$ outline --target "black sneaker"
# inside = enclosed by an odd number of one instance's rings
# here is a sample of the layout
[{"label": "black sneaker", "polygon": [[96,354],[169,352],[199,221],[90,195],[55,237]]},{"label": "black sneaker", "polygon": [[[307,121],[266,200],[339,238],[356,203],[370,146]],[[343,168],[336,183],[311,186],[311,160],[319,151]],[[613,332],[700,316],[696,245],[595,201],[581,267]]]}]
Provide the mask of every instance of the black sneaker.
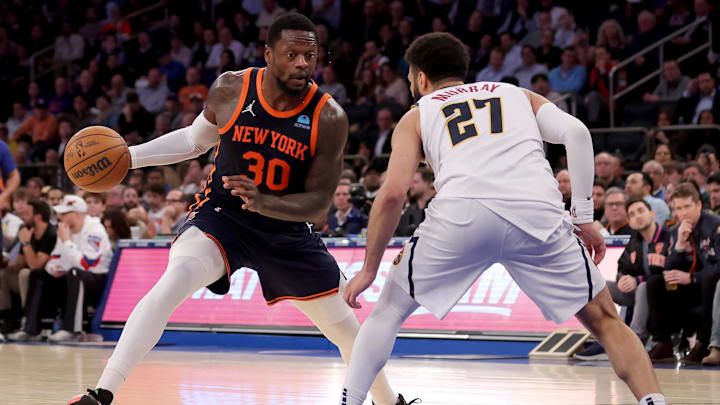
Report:
[{"label": "black sneaker", "polygon": [[98,389],[92,390],[88,389],[87,394],[81,395],[76,396],[68,401],[67,405],[110,405],[113,399],[113,394],[109,391],[102,389]]},{"label": "black sneaker", "polygon": [[693,348],[686,356],[682,357],[680,361],[685,364],[697,365],[701,364],[702,360],[705,356],[709,355],[710,351],[703,344],[698,342]]},{"label": "black sneaker", "polygon": [[[418,398],[415,399],[409,402],[407,402],[401,394],[398,394],[398,403],[397,401],[396,405],[405,405],[418,404],[422,403],[422,400]],[[374,404],[376,403],[372,402],[373,405],[376,405]]]},{"label": "black sneaker", "polygon": [[578,353],[574,354],[574,358],[583,361],[605,361],[609,360],[605,350],[599,343],[595,342],[586,349]]}]

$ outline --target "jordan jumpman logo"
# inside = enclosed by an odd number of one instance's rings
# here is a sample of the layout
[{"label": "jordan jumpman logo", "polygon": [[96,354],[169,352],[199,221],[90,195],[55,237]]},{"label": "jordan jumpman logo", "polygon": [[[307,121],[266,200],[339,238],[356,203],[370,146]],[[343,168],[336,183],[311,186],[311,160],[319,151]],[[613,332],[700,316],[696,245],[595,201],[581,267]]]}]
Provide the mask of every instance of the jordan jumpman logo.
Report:
[{"label": "jordan jumpman logo", "polygon": [[244,113],[249,112],[254,118],[256,115],[252,109],[254,105],[255,101],[256,100],[252,100],[251,103],[240,113]]}]

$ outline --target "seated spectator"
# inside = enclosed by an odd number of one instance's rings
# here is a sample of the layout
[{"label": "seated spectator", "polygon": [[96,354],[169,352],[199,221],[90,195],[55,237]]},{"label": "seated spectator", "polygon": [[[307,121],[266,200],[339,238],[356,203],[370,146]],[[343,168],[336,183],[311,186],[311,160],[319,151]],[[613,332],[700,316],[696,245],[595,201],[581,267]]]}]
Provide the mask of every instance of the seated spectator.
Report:
[{"label": "seated spectator", "polygon": [[219,31],[219,42],[213,45],[205,67],[208,69],[217,69],[221,64],[221,56],[223,52],[227,50],[231,52],[234,57],[232,61],[234,65],[240,65],[242,61],[242,57],[245,52],[245,48],[243,44],[233,38],[232,33],[229,28],[224,28]]},{"label": "seated spectator", "polygon": [[64,112],[70,112],[73,100],[69,89],[68,80],[64,77],[59,77],[55,79],[54,86],[54,95],[49,99],[48,106],[48,111],[54,115]]},{"label": "seated spectator", "polygon": [[123,209],[127,212],[139,206],[140,206],[140,199],[138,194],[135,188],[131,187],[126,187],[123,191],[122,195],[123,203]]},{"label": "seated spectator", "polygon": [[131,237],[130,226],[127,217],[121,210],[115,209],[109,209],[103,215],[102,222],[105,227],[113,249],[116,247],[117,243],[120,239],[130,239]]},{"label": "seated spectator", "polygon": [[366,104],[371,105],[373,104],[373,100],[375,93],[375,89],[378,85],[378,80],[374,72],[370,67],[362,71],[360,80],[356,81],[355,85],[356,87],[355,104],[360,105]]},{"label": "seated spectator", "polygon": [[56,37],[55,44],[55,50],[54,57],[55,63],[61,64],[65,64],[80,60],[84,55],[85,42],[83,37],[73,32],[73,28],[70,21],[63,21],[61,28],[61,33]]},{"label": "seated spectator", "polygon": [[410,93],[405,80],[398,76],[391,66],[387,63],[382,66],[380,70],[380,83],[375,89],[375,99],[377,104],[394,103],[406,109],[409,107],[410,97]]},{"label": "seated spectator", "polygon": [[20,102],[13,102],[13,111],[11,115],[6,122],[8,133],[10,138],[14,138],[14,135],[18,128],[20,128],[22,124],[30,115],[26,108],[24,104]]},{"label": "seated spectator", "polygon": [[594,220],[599,221],[603,218],[604,214],[604,209],[606,190],[603,184],[596,180],[593,186],[593,192],[594,214]]},{"label": "seated spectator", "polygon": [[546,66],[536,62],[535,50],[531,47],[526,45],[522,47],[522,64],[514,71],[514,77],[518,79],[519,86],[528,89],[532,89],[533,87],[532,79],[539,74],[547,75],[548,71]]},{"label": "seated spectator", "polygon": [[287,11],[282,7],[278,6],[276,0],[266,0],[262,2],[262,8],[259,14],[255,23],[257,27],[261,28],[264,27],[269,27],[276,18],[280,15]]},{"label": "seated spectator", "polygon": [[174,189],[169,192],[165,199],[165,204],[159,234],[172,235],[176,234],[185,222],[188,206],[194,202],[194,197],[191,195],[185,195],[178,189]]},{"label": "seated spectator", "polygon": [[369,69],[377,76],[379,76],[381,66],[385,64],[389,63],[389,58],[381,54],[378,44],[375,40],[370,40],[365,43],[365,52],[360,56],[355,72],[355,76],[356,80],[362,79],[362,75],[365,70]]},{"label": "seated spectator", "polygon": [[398,236],[408,236],[412,235],[420,224],[425,218],[425,210],[430,202],[436,194],[433,184],[434,180],[434,174],[431,169],[424,167],[418,169],[415,173],[408,192],[408,202],[405,206],[397,228],[395,234]]},{"label": "seated spectator", "polygon": [[663,165],[664,165],[670,161],[673,161],[672,153],[668,145],[664,144],[658,144],[653,154],[654,160]]},{"label": "seated spectator", "polygon": [[395,123],[390,109],[384,108],[379,110],[376,118],[377,130],[370,132],[367,136],[367,140],[373,149],[373,156],[377,156],[383,154],[387,154],[391,152],[391,141],[392,133]]},{"label": "seated spectator", "polygon": [[161,185],[156,183],[152,183],[149,181],[143,193],[143,198],[148,206],[148,219],[153,222],[156,228],[161,231],[164,212],[166,208],[165,201],[165,188]]},{"label": "seated spectator", "polygon": [[189,68],[192,58],[192,51],[186,46],[181,38],[176,36],[173,36],[170,41],[170,52],[172,60],[182,64],[185,69]]},{"label": "seated spectator", "polygon": [[25,183],[29,193],[29,198],[33,200],[38,200],[42,199],[42,190],[45,185],[44,180],[39,177],[33,177],[29,179]]},{"label": "seated spectator", "polygon": [[570,10],[566,9],[559,15],[557,28],[553,45],[561,49],[567,48],[573,44],[573,39],[578,29],[575,19],[574,13]]},{"label": "seated spectator", "polygon": [[588,86],[589,91],[584,100],[587,111],[587,120],[595,126],[603,126],[609,117],[608,115],[610,99],[609,88],[609,73],[614,64],[611,60],[611,56],[605,48],[597,47],[595,51],[595,64],[591,71]]},{"label": "seated spectator", "polygon": [[618,59],[621,60],[628,56],[627,39],[622,27],[618,21],[614,19],[610,19],[603,22],[598,29],[596,44],[599,47],[604,47],[613,55]]},{"label": "seated spectator", "polygon": [[636,172],[631,174],[627,177],[625,190],[631,199],[642,199],[650,205],[655,215],[655,220],[659,226],[663,226],[666,221],[670,219],[670,210],[664,200],[659,198],[654,197],[650,194],[653,187],[653,181],[647,173]]},{"label": "seated spectator", "polygon": [[174,92],[178,91],[185,80],[186,70],[183,64],[172,59],[170,49],[159,51],[159,58],[157,67],[161,74],[165,77],[166,83],[169,89]]},{"label": "seated spectator", "polygon": [[683,178],[691,179],[696,183],[699,189],[701,195],[701,199],[703,202],[707,202],[709,198],[705,189],[705,184],[707,175],[702,167],[699,163],[695,161],[687,162],[683,171]]},{"label": "seated spectator", "polygon": [[[652,275],[662,275],[668,253],[670,242],[670,230],[656,224],[654,212],[644,199],[631,199],[626,206],[630,226],[633,230],[630,239],[618,261],[618,269],[616,281],[607,281],[608,289],[615,303],[633,309],[631,328],[643,342],[647,341],[647,326],[649,309],[647,300],[646,281]],[[607,356],[600,343],[595,343],[574,357],[583,360],[607,360]]]},{"label": "seated spectator", "polygon": [[64,197],[64,193],[61,189],[53,188],[48,191],[47,196],[47,201],[50,206],[53,207],[58,205],[61,204]]},{"label": "seated spectator", "polygon": [[642,172],[648,175],[652,180],[652,188],[651,195],[654,197],[665,201],[667,192],[664,186],[665,172],[662,164],[654,160],[650,160],[645,163],[642,168]]},{"label": "seated spectator", "polygon": [[587,74],[585,68],[577,64],[577,52],[574,47],[567,47],[562,54],[562,64],[550,71],[549,76],[551,87],[560,92],[572,92],[579,93],[585,85]]},{"label": "seated spectator", "polygon": [[710,353],[708,349],[712,324],[712,308],[716,285],[720,277],[716,256],[716,247],[720,241],[717,231],[720,226],[720,217],[703,211],[700,196],[695,187],[688,183],[680,183],[671,196],[675,212],[681,224],[672,231],[671,239],[674,243],[666,260],[664,275],[657,274],[649,277],[647,283],[650,329],[656,344],[650,352],[650,357],[653,362],[669,359],[674,360],[673,346],[670,339],[671,333],[679,327],[690,328],[687,321],[691,314],[691,308],[696,308],[699,312],[698,324],[684,332],[697,332],[697,340],[690,353],[682,358],[681,362],[688,364],[700,364],[701,360]]},{"label": "seated spectator", "polygon": [[228,50],[224,50],[221,54],[221,60],[219,65],[215,71],[215,77],[219,77],[223,73],[237,70],[237,65],[234,63],[232,51]]},{"label": "seated spectator", "polygon": [[711,110],[715,118],[715,122],[720,122],[720,93],[717,89],[714,76],[711,72],[706,71],[699,74],[697,78],[690,81],[690,84],[688,89],[680,100],[678,107],[679,122],[682,124],[699,123],[701,113],[705,110]]},{"label": "seated spectator", "polygon": [[132,91],[127,94],[126,103],[118,119],[118,124],[117,131],[125,138],[129,145],[134,145],[140,143],[148,137],[154,126],[154,117],[141,104],[137,93]]},{"label": "seated spectator", "polygon": [[605,224],[602,232],[605,236],[612,235],[629,235],[633,232],[628,223],[627,213],[625,205],[627,200],[627,196],[623,190],[617,187],[609,187],[605,196],[605,203],[604,212],[607,219],[607,224]]},{"label": "seated spectator", "polygon": [[[328,64],[323,69],[323,83],[318,87],[323,91],[330,94],[339,104],[344,105],[348,100],[345,85],[337,81],[337,77],[334,66],[332,64]],[[407,89],[403,82],[403,86]]]},{"label": "seated spectator", "polygon": [[543,73],[541,73],[533,76],[531,80],[532,87],[531,89],[535,92],[543,96],[556,105],[560,109],[568,113],[569,109],[566,101],[561,99],[563,96],[555,90],[551,89],[549,79],[547,75]]},{"label": "seated spectator", "polygon": [[558,188],[562,196],[562,200],[566,210],[570,211],[571,201],[571,189],[570,176],[568,170],[562,169],[557,172],[555,177],[558,184]]},{"label": "seated spectator", "polygon": [[[553,69],[561,64],[561,56],[563,51],[553,45],[554,37],[553,30],[547,29],[542,31],[541,44],[537,54],[538,63],[544,64],[549,69]],[[527,43],[532,46],[532,43]]]},{"label": "seated spectator", "polygon": [[109,97],[105,94],[100,94],[96,100],[95,108],[91,108],[91,112],[93,115],[92,119],[93,123],[113,128],[117,127],[117,121],[119,117],[119,111],[114,108]]},{"label": "seated spectator", "polygon": [[138,94],[140,102],[147,111],[152,114],[157,114],[162,110],[164,103],[170,91],[168,87],[163,82],[163,76],[160,70],[156,68],[149,69],[147,76],[147,87],[138,90]]},{"label": "seated spectator", "polygon": [[11,139],[18,141],[21,135],[31,135],[33,144],[48,143],[55,141],[57,138],[57,128],[58,126],[56,118],[48,112],[46,100],[42,99],[38,99],[33,110],[33,115],[26,119],[16,131],[12,134]]},{"label": "seated spectator", "polygon": [[76,95],[73,100],[73,108],[69,116],[73,123],[75,128],[79,129],[78,130],[88,126],[94,122],[94,117],[91,115],[88,103],[84,97],[79,95]]},{"label": "seated spectator", "polygon": [[490,56],[489,64],[476,75],[476,81],[481,82],[485,81],[492,82],[500,82],[503,77],[507,76],[511,76],[513,72],[506,70],[504,65],[505,55],[501,47],[496,47],[491,51]]},{"label": "seated spectator", "polygon": [[681,99],[683,95],[688,89],[690,82],[690,78],[682,74],[678,61],[674,60],[666,60],[663,65],[663,77],[661,81],[652,93],[645,93],[643,96],[643,101],[648,102],[676,102]]},{"label": "seated spectator", "polygon": [[170,191],[170,185],[166,181],[166,177],[168,173],[170,173],[175,176],[174,170],[170,167],[157,167],[151,170],[147,177],[147,185],[153,184],[157,184],[161,186],[164,190],[163,195]]},{"label": "seated spectator", "polygon": [[365,199],[369,201],[373,201],[378,193],[382,183],[381,180],[381,176],[383,172],[382,167],[376,163],[373,163],[365,169],[361,183],[365,191]]},{"label": "seated spectator", "polygon": [[706,189],[709,195],[710,204],[709,207],[712,212],[717,215],[720,213],[720,174],[716,173],[708,177]]},{"label": "seated spectator", "polygon": [[84,197],[87,207],[87,212],[88,216],[96,218],[102,218],[105,210],[105,204],[106,198],[104,193],[87,193]]},{"label": "seated spectator", "polygon": [[[536,49],[543,47],[543,49],[547,43],[548,46],[557,50],[558,62],[559,60],[560,49],[553,46],[554,42],[554,33],[552,29],[552,23],[550,13],[544,10],[540,10],[535,13],[536,24],[530,24],[528,33],[525,36],[520,42],[521,45],[528,45]],[[548,35],[547,39],[544,37]]]},{"label": "seated spectator", "polygon": [[49,223],[51,208],[47,203],[41,201],[33,200],[28,202],[28,208],[23,211],[23,220],[24,224],[17,234],[18,240],[21,246],[16,258],[10,263],[8,267],[0,271],[0,314],[11,309],[11,300],[10,293],[16,293],[20,295],[21,301],[21,308],[25,308],[29,285],[29,278],[32,271],[44,272],[44,268],[48,261],[56,243],[56,228]]},{"label": "seated spectator", "polygon": [[162,136],[172,131],[172,123],[173,119],[172,115],[168,112],[162,112],[155,117],[155,128],[153,132],[149,136],[148,140],[152,140]]},{"label": "seated spectator", "polygon": [[517,44],[513,36],[510,33],[506,32],[500,35],[500,46],[504,53],[503,71],[514,73],[523,63],[522,56],[522,46]]},{"label": "seated spectator", "polygon": [[195,159],[188,162],[186,168],[185,174],[181,175],[182,180],[182,184],[179,188],[182,194],[189,195],[193,195],[200,191],[200,184],[203,179],[202,167],[197,159]]},{"label": "seated spectator", "polygon": [[106,201],[106,209],[122,209],[123,205],[123,193],[126,187],[121,184],[119,184],[109,190],[105,193]]},{"label": "seated spectator", "polygon": [[595,157],[595,174],[598,179],[604,183],[607,188],[614,187],[624,188],[624,182],[615,176],[614,169],[614,157],[610,154],[606,152],[600,152]]},{"label": "seated spectator", "polygon": [[195,67],[192,67],[188,69],[185,77],[187,82],[185,86],[181,87],[178,93],[178,97],[183,107],[183,111],[185,112],[189,111],[190,105],[190,99],[192,95],[198,95],[203,101],[207,98],[208,88],[204,84],[200,83],[201,73],[199,69]]},{"label": "seated spectator", "polygon": [[333,199],[333,208],[328,216],[327,223],[328,234],[342,236],[352,234],[360,234],[362,230],[367,227],[368,219],[367,215],[358,209],[354,207],[350,201],[350,186],[346,184],[339,184],[336,188]]},{"label": "seated spectator", "polygon": [[89,70],[85,69],[79,74],[76,85],[73,92],[73,96],[82,96],[86,100],[94,100],[101,93],[101,89],[96,85],[94,76]]},{"label": "seated spectator", "polygon": [[119,74],[114,74],[111,79],[111,84],[110,88],[107,93],[110,98],[111,102],[115,109],[121,110],[125,104],[127,99],[128,93],[134,92],[134,89],[127,87],[124,80],[123,76]]},{"label": "seated spectator", "polygon": [[129,38],[132,33],[131,25],[128,21],[122,18],[121,12],[119,6],[112,2],[107,4],[108,19],[101,29],[101,33],[114,33],[123,41]]},{"label": "seated spectator", "polygon": [[11,206],[2,210],[4,214],[2,218],[2,252],[9,252],[16,242],[18,233],[20,229],[24,224],[23,218],[29,208],[28,202],[29,200],[29,193],[26,187],[19,187],[10,197]]}]

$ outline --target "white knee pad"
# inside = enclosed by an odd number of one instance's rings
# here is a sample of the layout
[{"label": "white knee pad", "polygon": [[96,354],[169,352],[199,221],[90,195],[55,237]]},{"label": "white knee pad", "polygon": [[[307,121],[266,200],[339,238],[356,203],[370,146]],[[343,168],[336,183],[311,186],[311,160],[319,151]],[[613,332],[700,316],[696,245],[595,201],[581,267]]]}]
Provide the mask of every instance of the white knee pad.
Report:
[{"label": "white knee pad", "polygon": [[172,245],[169,255],[169,263],[176,261],[182,261],[189,257],[199,260],[206,267],[207,273],[207,285],[215,281],[227,273],[224,259],[217,245],[202,231],[198,228],[193,226],[182,233]]}]

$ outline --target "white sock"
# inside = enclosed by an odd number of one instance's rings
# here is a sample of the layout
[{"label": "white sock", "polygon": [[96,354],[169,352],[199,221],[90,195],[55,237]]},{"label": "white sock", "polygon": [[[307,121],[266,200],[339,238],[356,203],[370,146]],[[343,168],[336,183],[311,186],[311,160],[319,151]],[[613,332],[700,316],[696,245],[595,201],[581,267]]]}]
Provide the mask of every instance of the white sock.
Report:
[{"label": "white sock", "polygon": [[225,266],[222,257],[215,244],[197,228],[191,228],[182,234],[174,244],[171,250],[167,269],[155,286],[146,294],[133,310],[124,328],[118,343],[99,380],[97,386],[111,392],[116,395],[121,385],[144,356],[153,348],[160,338],[171,315],[178,306],[197,290],[213,282],[225,274]]},{"label": "white sock", "polygon": [[647,395],[640,399],[638,405],[666,405],[665,396],[659,393],[652,393]]},{"label": "white sock", "polygon": [[342,405],[361,405],[376,375],[385,365],[392,351],[397,334],[404,321],[420,305],[396,284],[389,279],[385,285],[378,302],[373,311],[363,324],[353,346],[352,357],[344,385]]}]

